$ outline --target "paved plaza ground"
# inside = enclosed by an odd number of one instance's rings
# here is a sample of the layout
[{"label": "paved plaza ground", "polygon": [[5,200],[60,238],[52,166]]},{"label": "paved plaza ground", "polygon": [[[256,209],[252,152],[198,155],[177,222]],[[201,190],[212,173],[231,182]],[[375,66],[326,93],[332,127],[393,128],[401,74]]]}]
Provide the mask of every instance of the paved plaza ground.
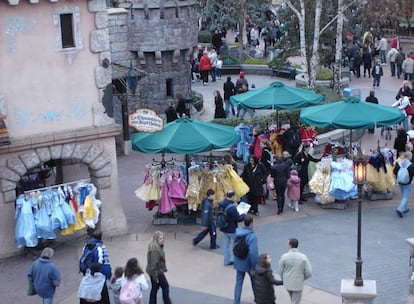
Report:
[{"label": "paved plaza ground", "polygon": [[[105,239],[113,267],[123,266],[129,257],[137,257],[144,268],[146,264],[146,250],[148,241],[155,229],[166,232],[167,276],[171,286],[171,297],[175,304],[233,304],[232,298],[235,280],[235,270],[231,267],[223,265],[222,249],[212,251],[208,249],[208,238],[194,248],[190,241],[200,229],[198,225],[152,225],[153,212],[146,210],[145,203],[135,198],[134,191],[143,181],[143,167],[154,159],[159,159],[161,155],[149,155],[134,152],[118,157],[118,168],[122,203],[129,223],[129,235]],[[259,252],[268,252],[273,260],[273,269],[277,272],[277,263],[281,254],[287,250],[287,238],[296,236],[300,242],[299,249],[308,255],[313,267],[313,277],[307,281],[302,304],[340,304],[340,279],[353,279],[355,274],[357,203],[350,200],[345,210],[325,209],[311,199],[301,206],[299,214],[287,209],[282,215],[277,215],[276,201],[268,200],[266,204],[259,206],[259,214],[256,218]],[[409,279],[408,250],[405,239],[414,236],[412,214],[408,213],[400,220],[394,211],[399,199],[398,188],[394,187],[392,199],[383,201],[363,201],[362,250],[362,274],[364,279],[376,280],[378,296],[375,304],[407,304]],[[54,245],[56,249],[54,259],[62,274],[62,285],[57,290],[55,304],[77,304],[77,290],[81,277],[77,272],[80,253],[85,236],[59,238]],[[26,296],[26,270],[33,260],[32,256],[21,256],[0,260],[0,285],[1,303],[41,303],[40,299]],[[380,89],[375,90],[381,104],[391,105],[402,80],[391,77],[386,65]],[[204,120],[212,120],[214,113],[213,90],[222,90],[224,78],[206,86],[196,82],[192,87],[205,96],[205,110],[200,118]],[[379,140],[381,146],[392,146],[395,135],[387,142],[376,129],[375,134],[365,134],[361,143],[365,152],[376,148]],[[258,88],[277,80],[293,86],[293,81],[273,77],[248,75],[247,79]],[[360,78],[352,81],[350,86],[360,88],[364,99],[372,86],[371,79]],[[242,296],[242,304],[254,303],[249,280],[246,278]],[[289,303],[288,296],[283,286],[276,287],[277,303]],[[175,157],[178,163],[185,159],[179,155],[167,155],[166,158]],[[222,236],[219,232],[218,243],[222,244]],[[146,304],[149,292],[145,292]],[[232,75],[234,81],[238,75]]]}]

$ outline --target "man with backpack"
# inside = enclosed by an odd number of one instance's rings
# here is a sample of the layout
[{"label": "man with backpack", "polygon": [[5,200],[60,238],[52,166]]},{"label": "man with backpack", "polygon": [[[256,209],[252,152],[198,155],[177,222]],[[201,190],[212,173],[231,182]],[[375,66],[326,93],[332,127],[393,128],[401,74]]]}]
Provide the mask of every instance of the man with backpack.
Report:
[{"label": "man with backpack", "polygon": [[112,273],[111,266],[106,246],[102,243],[102,232],[97,230],[96,230],[91,233],[91,237],[85,245],[82,250],[82,254],[79,263],[79,270],[84,276],[87,269],[91,269],[92,263],[97,263],[101,264],[101,271],[107,279],[111,279]]},{"label": "man with backpack", "polygon": [[214,212],[212,203],[213,203],[215,195],[215,191],[211,189],[207,189],[206,198],[203,199],[201,206],[201,223],[203,227],[202,231],[192,240],[194,246],[204,239],[204,238],[209,232],[210,236],[210,249],[216,249],[220,247],[216,243],[216,238],[217,236],[215,223],[214,218]]},{"label": "man with backpack", "polygon": [[[244,221],[245,215],[238,212],[234,201],[235,195],[234,190],[229,190],[226,194],[226,198],[221,202],[219,203],[218,208],[219,213],[217,217],[217,222],[218,226],[223,233],[224,240],[223,247],[224,261],[224,265],[232,265],[234,262],[234,257],[232,252],[232,248],[235,238],[235,234],[238,222]],[[225,220],[221,220],[221,217],[225,217]]]},{"label": "man with backpack", "polygon": [[234,267],[237,272],[236,277],[236,281],[234,293],[234,304],[240,304],[242,288],[244,280],[245,274],[248,273],[250,277],[253,293],[255,296],[255,282],[254,278],[252,274],[256,266],[258,257],[258,251],[257,238],[253,230],[254,225],[254,221],[252,216],[248,214],[244,219],[244,227],[237,228],[236,233],[236,240],[233,247],[234,259]]},{"label": "man with backpack", "polygon": [[408,204],[410,197],[412,189],[411,185],[412,179],[414,175],[414,167],[411,161],[412,159],[412,152],[408,152],[401,153],[401,160],[397,161],[393,172],[397,179],[400,191],[401,196],[401,200],[399,205],[396,210],[397,215],[402,218],[404,213],[406,213],[409,211]]}]

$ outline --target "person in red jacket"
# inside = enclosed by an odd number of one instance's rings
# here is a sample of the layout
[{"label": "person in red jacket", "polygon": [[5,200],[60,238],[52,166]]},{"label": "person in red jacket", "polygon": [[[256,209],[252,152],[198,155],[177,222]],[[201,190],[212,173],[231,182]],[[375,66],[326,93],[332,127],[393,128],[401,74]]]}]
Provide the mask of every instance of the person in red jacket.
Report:
[{"label": "person in red jacket", "polygon": [[208,78],[209,72],[211,69],[211,61],[206,50],[205,52],[204,50],[203,55],[200,59],[199,64],[199,71],[201,75],[202,80],[204,85],[207,85],[208,83]]}]

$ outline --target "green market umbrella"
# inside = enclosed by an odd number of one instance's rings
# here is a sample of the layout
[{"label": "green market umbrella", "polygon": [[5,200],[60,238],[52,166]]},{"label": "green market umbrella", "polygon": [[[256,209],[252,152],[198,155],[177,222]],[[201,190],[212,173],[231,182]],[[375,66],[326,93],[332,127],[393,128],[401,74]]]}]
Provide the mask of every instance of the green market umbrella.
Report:
[{"label": "green market umbrella", "polygon": [[312,126],[323,128],[352,129],[371,129],[377,127],[383,127],[397,124],[403,121],[405,117],[401,110],[393,107],[366,102],[360,100],[355,98],[348,98],[347,100],[322,105],[305,108],[300,110],[300,122]]},{"label": "green market umbrella", "polygon": [[314,91],[285,85],[280,82],[273,82],[267,86],[236,95],[230,97],[230,101],[236,106],[240,106],[251,109],[264,109],[287,110],[296,109],[319,103],[324,99],[323,95],[315,93]]},{"label": "green market umbrella", "polygon": [[148,133],[142,132],[133,134],[131,140],[133,150],[151,154],[161,153],[192,154],[230,147],[240,141],[240,135],[236,133],[233,127],[212,123],[195,120],[185,117],[183,117],[167,124],[162,131],[154,133]]}]

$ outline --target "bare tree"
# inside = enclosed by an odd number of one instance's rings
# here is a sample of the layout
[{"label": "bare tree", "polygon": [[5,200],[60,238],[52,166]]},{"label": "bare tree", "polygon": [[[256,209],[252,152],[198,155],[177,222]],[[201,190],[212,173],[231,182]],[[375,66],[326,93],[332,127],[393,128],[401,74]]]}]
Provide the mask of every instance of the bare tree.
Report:
[{"label": "bare tree", "polygon": [[315,0],[315,12],[313,38],[313,44],[311,48],[310,47],[311,56],[309,56],[307,47],[306,42],[306,25],[305,21],[306,15],[305,4],[305,0],[299,0],[300,9],[298,9],[292,4],[291,0],[289,0],[286,2],[289,7],[296,15],[299,21],[300,43],[300,54],[302,61],[302,66],[307,83],[308,87],[313,89],[316,84],[316,78],[317,70],[316,70],[319,65],[319,57],[318,53],[319,49],[320,27],[320,20],[322,9],[322,0]]}]

